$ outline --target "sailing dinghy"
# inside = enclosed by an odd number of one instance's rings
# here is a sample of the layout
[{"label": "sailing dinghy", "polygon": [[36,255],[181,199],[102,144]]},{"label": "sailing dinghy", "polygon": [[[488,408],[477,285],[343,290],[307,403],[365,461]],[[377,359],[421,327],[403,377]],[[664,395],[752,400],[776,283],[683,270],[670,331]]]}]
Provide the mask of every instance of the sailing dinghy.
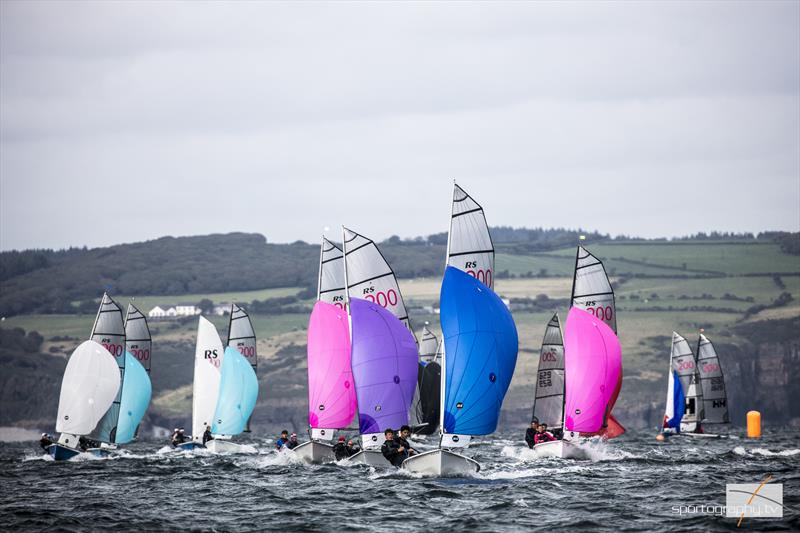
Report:
[{"label": "sailing dinghy", "polygon": [[310,440],[291,450],[296,456],[309,463],[320,463],[335,460],[331,442],[337,430],[348,426],[353,419],[356,411],[356,400],[351,367],[350,331],[345,306],[344,256],[340,248],[330,241],[323,237],[320,255],[319,277],[317,301],[309,318],[307,351],[309,412],[308,417]]},{"label": "sailing dinghy", "polygon": [[[698,341],[697,354],[697,364],[702,400],[702,424],[726,424],[730,422],[724,377],[719,357],[712,343],[704,334],[700,333]],[[722,436],[714,433],[707,433],[701,429],[699,435],[712,438]]]},{"label": "sailing dinghy", "polygon": [[[257,342],[255,332],[250,318],[245,309],[234,303],[231,303],[230,317],[228,329],[228,346],[234,348],[246,359],[253,369],[253,372],[257,374],[257,365],[258,361],[257,352]],[[244,431],[246,433],[250,433],[250,419],[248,418]]]},{"label": "sailing dinghy", "polygon": [[[137,405],[141,411],[141,415],[137,417],[141,421],[151,398],[152,388],[149,376],[151,368],[152,339],[145,315],[131,303],[129,303],[125,320],[125,341],[126,359],[129,353],[144,369],[146,376],[142,377],[141,370],[132,363],[126,364],[126,368],[134,368],[140,385],[128,386],[127,390],[123,387],[123,394],[129,393],[131,389],[140,389]],[[133,410],[122,410],[130,419],[130,425],[136,417]],[[139,422],[137,422],[134,437],[138,436]],[[131,385],[128,381],[125,385]]]},{"label": "sailing dinghy", "polygon": [[79,441],[82,436],[88,435],[92,432],[116,399],[120,386],[119,370],[116,362],[107,349],[96,342],[90,340],[82,343],[71,355],[67,364],[62,381],[56,426],[56,431],[60,433],[58,441],[47,448],[54,460],[67,460],[80,454]]},{"label": "sailing dinghy", "polygon": [[671,433],[687,435],[698,435],[702,418],[703,402],[696,360],[686,339],[677,332],[673,332],[668,379],[667,395],[663,429],[664,433]]},{"label": "sailing dinghy", "polygon": [[468,447],[472,436],[490,434],[496,430],[501,407],[516,365],[518,340],[515,323],[506,305],[493,291],[494,251],[482,207],[461,188],[454,184],[446,265],[440,296],[440,317],[443,335],[441,404],[440,409],[440,448],[410,457],[403,462],[402,467],[414,472],[440,476],[473,474],[480,470],[479,462],[451,450]]}]

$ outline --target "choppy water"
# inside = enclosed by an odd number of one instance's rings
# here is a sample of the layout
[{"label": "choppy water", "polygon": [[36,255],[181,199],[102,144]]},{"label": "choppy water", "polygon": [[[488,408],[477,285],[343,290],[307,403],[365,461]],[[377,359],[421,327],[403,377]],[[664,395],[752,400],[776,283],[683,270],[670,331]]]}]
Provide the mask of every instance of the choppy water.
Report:
[{"label": "choppy water", "polygon": [[784,486],[784,519],[745,519],[741,527],[752,530],[800,530],[800,431],[767,433],[759,442],[740,438],[705,440],[674,436],[665,445],[654,442],[654,432],[631,432],[610,443],[592,445],[593,461],[535,459],[517,434],[495,435],[470,448],[469,452],[484,468],[476,477],[443,479],[421,477],[394,470],[377,470],[363,466],[342,467],[335,464],[312,466],[296,463],[273,451],[270,439],[243,439],[259,449],[259,455],[217,456],[169,451],[158,442],[141,442],[130,446],[117,457],[101,459],[90,458],[57,463],[38,453],[36,443],[0,443],[0,523],[5,528],[40,529],[54,527],[75,530],[114,528],[144,530],[171,529],[359,531],[389,530],[410,531],[439,530],[511,531],[534,528],[569,528],[589,531],[666,530],[736,530],[736,520],[705,514],[678,514],[681,505],[725,505],[725,483],[758,483],[768,474]]}]

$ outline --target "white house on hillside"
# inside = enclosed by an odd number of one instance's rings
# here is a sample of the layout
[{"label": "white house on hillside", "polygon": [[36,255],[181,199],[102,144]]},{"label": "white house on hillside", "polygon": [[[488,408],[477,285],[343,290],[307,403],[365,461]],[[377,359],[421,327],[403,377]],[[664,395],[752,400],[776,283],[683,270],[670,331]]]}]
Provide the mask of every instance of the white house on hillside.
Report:
[{"label": "white house on hillside", "polygon": [[166,311],[159,306],[154,306],[148,313],[148,317],[151,318],[162,318],[166,316]]}]

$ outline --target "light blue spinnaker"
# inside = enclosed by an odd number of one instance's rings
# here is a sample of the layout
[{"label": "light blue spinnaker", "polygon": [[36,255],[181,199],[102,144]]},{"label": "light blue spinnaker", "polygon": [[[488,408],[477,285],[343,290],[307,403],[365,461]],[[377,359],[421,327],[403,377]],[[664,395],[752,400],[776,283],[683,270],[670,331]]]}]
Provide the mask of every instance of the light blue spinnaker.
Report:
[{"label": "light blue spinnaker", "polygon": [[446,379],[444,389],[444,432],[466,435],[486,435],[496,430],[502,403],[513,375],[517,359],[518,339],[515,323],[506,305],[492,290],[475,278],[449,265],[445,272],[441,292],[441,322],[445,346]]},{"label": "light blue spinnaker", "polygon": [[256,375],[250,363],[238,350],[229,346],[225,350],[221,370],[221,378],[218,398],[211,432],[216,435],[236,435],[242,432],[256,404],[259,386]]},{"label": "light blue spinnaker", "polygon": [[125,366],[124,379],[120,401],[119,416],[114,442],[118,444],[128,443],[134,438],[136,430],[146,411],[151,399],[152,389],[151,382],[146,370],[132,354],[125,351]]}]

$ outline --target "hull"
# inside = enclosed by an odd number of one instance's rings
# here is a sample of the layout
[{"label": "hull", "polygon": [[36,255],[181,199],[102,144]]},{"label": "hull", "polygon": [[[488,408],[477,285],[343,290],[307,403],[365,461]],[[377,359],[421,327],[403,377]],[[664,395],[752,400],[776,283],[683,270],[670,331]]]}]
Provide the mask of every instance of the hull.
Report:
[{"label": "hull", "polygon": [[252,446],[239,444],[227,440],[215,439],[206,443],[206,449],[213,453],[257,453],[255,449]]},{"label": "hull", "polygon": [[533,449],[538,457],[551,457],[588,460],[590,457],[586,451],[570,441],[560,440],[556,441],[552,441],[535,445]]},{"label": "hull", "polygon": [[363,464],[378,467],[387,468],[392,466],[383,456],[381,452],[376,450],[363,450],[344,460],[344,464]]},{"label": "hull", "polygon": [[308,463],[319,464],[326,462],[332,462],[336,460],[333,451],[333,447],[331,444],[315,441],[309,441],[301,444],[292,450],[287,450],[294,454],[298,458]]},{"label": "hull", "polygon": [[59,444],[51,444],[47,449],[48,453],[52,456],[55,461],[67,460],[80,454],[78,450]]},{"label": "hull", "polygon": [[112,451],[116,450],[116,447],[113,448],[109,447],[101,447],[97,448],[90,448],[86,450],[86,453],[90,454],[96,457],[109,457]]},{"label": "hull", "polygon": [[206,447],[201,444],[202,443],[191,441],[185,442],[176,446],[176,449],[183,451],[192,451],[196,449],[202,449]]},{"label": "hull", "polygon": [[480,464],[474,460],[445,449],[436,449],[410,457],[402,463],[402,468],[417,473],[436,476],[456,476],[471,475],[480,471]]},{"label": "hull", "polygon": [[714,439],[718,439],[724,437],[719,434],[701,433],[685,432],[681,432],[680,435],[698,438]]}]

